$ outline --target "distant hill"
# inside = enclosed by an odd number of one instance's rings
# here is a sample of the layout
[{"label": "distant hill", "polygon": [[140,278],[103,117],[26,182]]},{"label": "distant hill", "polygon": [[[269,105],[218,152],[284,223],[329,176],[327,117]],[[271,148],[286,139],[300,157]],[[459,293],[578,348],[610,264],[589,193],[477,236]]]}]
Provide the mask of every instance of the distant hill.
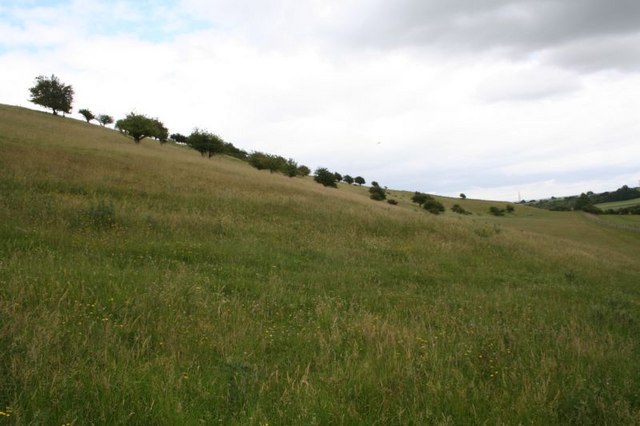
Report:
[{"label": "distant hill", "polygon": [[[528,203],[527,204],[531,206],[553,210],[572,210],[576,209],[576,204],[582,195],[583,199],[586,195],[591,205],[597,205],[607,203],[613,203],[637,199],[640,199],[640,188],[631,188],[625,185],[612,192],[594,193],[590,191],[579,195],[570,196],[557,198],[553,197],[549,199],[540,200]],[[636,203],[626,203],[625,207],[636,205]]]}]

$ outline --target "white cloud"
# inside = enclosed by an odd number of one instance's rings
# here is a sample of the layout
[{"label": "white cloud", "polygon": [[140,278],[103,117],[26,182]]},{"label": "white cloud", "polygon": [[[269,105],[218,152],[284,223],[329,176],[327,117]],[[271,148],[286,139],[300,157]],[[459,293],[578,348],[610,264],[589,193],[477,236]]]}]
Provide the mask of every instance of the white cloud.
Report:
[{"label": "white cloud", "polygon": [[[10,6],[12,19],[0,24],[0,39],[6,40],[0,59],[4,74],[0,102],[28,106],[28,89],[37,75],[54,73],[76,89],[75,109],[84,107],[119,118],[131,110],[159,117],[174,132],[188,133],[195,127],[207,128],[242,148],[261,150],[293,158],[311,167],[325,166],[343,173],[359,174],[393,188],[513,199],[514,188],[536,188],[535,198],[568,193],[586,182],[592,190],[599,175],[612,189],[627,182],[614,183],[615,176],[625,176],[640,168],[637,139],[640,135],[638,121],[640,77],[621,65],[626,59],[622,48],[635,36],[612,37],[610,29],[596,29],[597,41],[605,31],[611,43],[621,46],[612,57],[617,67],[591,66],[578,67],[582,43],[589,38],[577,30],[555,37],[563,42],[545,42],[545,50],[518,57],[493,47],[473,52],[476,41],[469,40],[469,49],[452,48],[447,53],[440,48],[456,27],[479,25],[483,18],[481,3],[453,2],[455,12],[443,2],[427,8],[437,16],[456,21],[434,51],[393,37],[394,43],[354,44],[355,33],[366,30],[372,34],[399,31],[399,22],[420,23],[422,3],[403,0],[392,12],[382,2],[348,1],[273,2],[184,0],[177,9],[165,4],[148,11],[152,23],[140,30],[144,17],[138,3],[119,1],[112,8],[105,2],[73,1],[63,8],[34,9]],[[531,4],[494,0],[485,18],[534,26],[539,16]],[[371,27],[385,10],[391,13],[389,27]],[[518,45],[528,45],[521,33]],[[598,174],[591,180],[584,178],[590,173]],[[602,72],[603,67],[619,70]]]}]

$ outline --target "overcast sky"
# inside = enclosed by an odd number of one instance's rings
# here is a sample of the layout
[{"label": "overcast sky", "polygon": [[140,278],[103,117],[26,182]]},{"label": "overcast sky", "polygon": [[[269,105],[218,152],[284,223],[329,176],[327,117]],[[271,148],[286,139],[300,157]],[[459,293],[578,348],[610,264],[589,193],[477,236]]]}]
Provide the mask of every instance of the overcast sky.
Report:
[{"label": "overcast sky", "polygon": [[132,111],[159,118],[173,132],[188,134],[196,127],[212,131],[240,148],[289,156],[313,169],[320,167],[376,181],[389,188],[502,200],[532,199],[614,189],[622,185],[639,186],[640,175],[640,0],[623,0],[129,0],[0,0],[0,103],[39,108],[27,101],[36,76],[54,74],[75,88],[74,118],[81,107],[120,118]]}]

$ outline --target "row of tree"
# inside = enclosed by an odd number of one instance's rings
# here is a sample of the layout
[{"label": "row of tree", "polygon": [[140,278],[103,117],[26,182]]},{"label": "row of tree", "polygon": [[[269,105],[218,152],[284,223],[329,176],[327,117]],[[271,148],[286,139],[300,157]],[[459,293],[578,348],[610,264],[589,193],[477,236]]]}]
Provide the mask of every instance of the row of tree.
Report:
[{"label": "row of tree", "polygon": [[[159,119],[131,112],[125,118],[115,121],[115,128],[138,143],[145,138],[153,138],[163,143],[170,139],[178,143],[184,144],[209,158],[217,154],[228,155],[246,161],[258,170],[268,170],[272,173],[278,172],[290,177],[310,175],[310,169],[304,165],[299,165],[291,158],[287,159],[281,156],[255,151],[250,154],[226,141],[216,134],[197,128],[188,136],[177,133],[169,135],[169,131]],[[40,76],[36,77],[36,84],[30,89],[31,97],[30,102],[52,109],[54,115],[61,113],[71,113],[74,92],[73,87],[62,82],[53,74],[51,77]],[[330,171],[326,168],[320,167],[314,172],[314,181],[325,186],[337,188],[337,183],[364,185],[367,181],[361,176],[354,177]],[[434,214],[444,211],[444,207],[432,197],[425,194],[417,193],[412,200]],[[90,109],[84,108],[78,111],[88,123],[95,119],[103,126],[114,123],[113,117],[105,114],[95,115]],[[369,189],[370,199],[381,201],[387,199],[387,188],[373,181]],[[390,204],[397,204],[396,200],[388,200]],[[466,198],[463,193],[460,198]]]}]

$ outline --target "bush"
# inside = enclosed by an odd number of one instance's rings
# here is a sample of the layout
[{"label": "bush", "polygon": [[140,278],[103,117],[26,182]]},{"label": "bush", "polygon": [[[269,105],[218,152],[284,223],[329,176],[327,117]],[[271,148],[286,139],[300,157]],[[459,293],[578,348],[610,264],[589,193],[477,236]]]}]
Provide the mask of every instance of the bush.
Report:
[{"label": "bush", "polygon": [[425,202],[429,200],[434,200],[432,199],[434,198],[429,195],[418,192],[415,192],[411,199],[412,201],[413,202],[418,204],[419,205],[423,205]]},{"label": "bush", "polygon": [[593,214],[601,214],[603,213],[601,209],[591,204],[583,207],[582,206],[582,211]]},{"label": "bush", "polygon": [[354,182],[354,178],[349,175],[344,175],[342,179],[345,183],[349,184],[353,184]]},{"label": "bush", "polygon": [[445,211],[445,209],[443,205],[432,197],[429,198],[431,199],[427,199],[422,205],[423,208],[429,212],[433,214],[437,215]]},{"label": "bush", "polygon": [[[386,193],[385,189],[381,187],[376,183],[376,185],[374,185],[369,188],[370,198],[377,201],[381,201],[386,199]],[[372,182],[372,184],[374,183],[376,182]]]},{"label": "bush", "polygon": [[319,183],[326,187],[330,187],[337,188],[337,183],[335,174],[330,172],[327,168],[318,168],[314,174],[314,180]]},{"label": "bush", "polygon": [[298,168],[298,175],[301,176],[308,176],[311,172],[311,171],[307,166],[303,165],[299,167]]},{"label": "bush", "polygon": [[504,216],[505,210],[494,206],[491,206],[489,209],[489,213],[495,216]]},{"label": "bush", "polygon": [[454,204],[451,208],[452,211],[456,213],[465,215],[469,215],[472,213],[468,211],[467,211],[462,207],[458,204]]},{"label": "bush", "polygon": [[507,213],[513,213],[515,210],[514,206],[510,205],[506,205],[505,209]]},{"label": "bush", "polygon": [[394,199],[388,199],[387,202],[388,204],[393,205],[397,205],[398,203],[398,201]]}]

